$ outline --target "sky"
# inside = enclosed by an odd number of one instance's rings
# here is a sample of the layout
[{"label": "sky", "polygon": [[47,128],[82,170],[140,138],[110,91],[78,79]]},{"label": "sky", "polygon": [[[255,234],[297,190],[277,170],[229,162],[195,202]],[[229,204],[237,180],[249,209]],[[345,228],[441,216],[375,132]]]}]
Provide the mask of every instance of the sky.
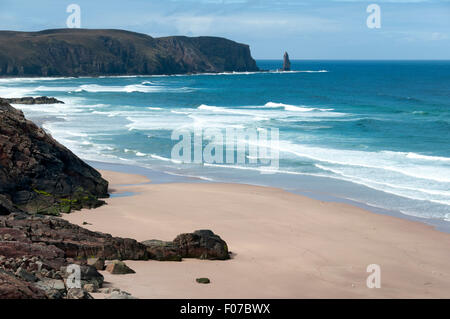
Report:
[{"label": "sky", "polygon": [[[354,0],[164,0],[32,0],[0,0],[0,30],[33,31],[66,27],[66,19],[71,14],[66,12],[67,6],[73,3],[81,7],[81,28],[106,28],[123,29],[148,34],[154,37],[174,35],[199,36],[219,36],[250,45],[253,57],[257,59],[281,59],[285,50],[294,59],[450,59],[450,0],[374,0],[370,1]],[[366,10],[369,4],[377,4],[380,9],[380,28],[368,28],[366,21],[370,14]]]}]

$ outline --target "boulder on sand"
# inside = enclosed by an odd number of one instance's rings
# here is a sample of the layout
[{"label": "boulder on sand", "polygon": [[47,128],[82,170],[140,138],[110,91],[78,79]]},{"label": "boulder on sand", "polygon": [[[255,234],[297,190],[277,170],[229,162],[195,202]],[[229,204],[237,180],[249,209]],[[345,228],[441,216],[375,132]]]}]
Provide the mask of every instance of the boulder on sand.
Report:
[{"label": "boulder on sand", "polygon": [[162,261],[181,261],[182,259],[177,246],[172,242],[157,240],[148,240],[141,243],[147,247],[147,251],[150,259]]},{"label": "boulder on sand", "polygon": [[177,248],[180,254],[184,258],[194,258],[216,260],[225,260],[230,258],[228,248],[226,242],[222,240],[219,236],[215,234],[210,230],[198,230],[193,233],[180,234],[173,241]]},{"label": "boulder on sand", "polygon": [[106,267],[106,271],[110,272],[112,274],[128,274],[135,273],[135,271],[130,268],[122,261],[118,260],[114,260],[114,261],[109,262]]}]

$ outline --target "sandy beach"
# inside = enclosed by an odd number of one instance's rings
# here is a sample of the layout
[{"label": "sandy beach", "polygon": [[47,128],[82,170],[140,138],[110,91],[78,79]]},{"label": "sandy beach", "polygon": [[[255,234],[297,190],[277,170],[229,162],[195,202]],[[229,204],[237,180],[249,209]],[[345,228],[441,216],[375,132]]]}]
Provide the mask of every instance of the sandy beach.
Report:
[{"label": "sandy beach", "polygon": [[[435,230],[425,224],[377,214],[347,204],[323,202],[297,195],[278,189],[236,184],[201,183],[183,184],[153,184],[144,176],[102,171],[103,177],[110,182],[110,189],[116,194],[132,192],[131,196],[118,196],[107,199],[107,205],[94,210],[84,210],[63,216],[74,224],[91,223],[82,227],[140,241],[151,239],[171,240],[181,233],[202,229],[211,229],[226,241],[232,254],[232,259],[227,261],[210,261],[186,259],[182,262],[125,261],[137,274],[114,275],[102,271],[108,286],[120,288],[139,298],[450,298],[450,235]],[[371,263],[381,266],[381,288],[369,289],[365,282],[370,274],[366,270]],[[211,285],[201,285],[194,281],[199,277],[211,278]]]}]

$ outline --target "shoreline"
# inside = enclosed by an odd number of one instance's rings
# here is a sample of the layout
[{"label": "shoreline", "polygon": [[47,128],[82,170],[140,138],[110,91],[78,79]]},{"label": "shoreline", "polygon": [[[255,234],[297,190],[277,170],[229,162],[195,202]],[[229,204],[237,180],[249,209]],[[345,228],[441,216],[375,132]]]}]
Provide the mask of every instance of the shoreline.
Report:
[{"label": "shoreline", "polygon": [[[249,182],[223,181],[212,181],[203,179],[199,177],[197,178],[191,176],[177,175],[153,169],[140,166],[129,165],[121,163],[113,163],[89,160],[85,161],[98,170],[104,170],[143,175],[152,180],[152,183],[174,183],[178,182],[183,183],[226,183],[239,184],[253,186],[258,186],[281,189],[293,194],[304,196],[316,200],[335,203],[343,203],[358,207],[376,214],[395,217],[406,220],[418,222],[432,227],[441,232],[450,233],[450,222],[443,220],[413,216],[396,210],[379,207],[373,205],[334,194],[333,193],[334,188],[339,184],[345,185],[348,184],[353,186],[357,190],[368,190],[372,193],[384,193],[378,190],[372,189],[362,185],[348,181],[326,177],[311,176],[305,175],[301,178],[313,181],[312,184],[328,185],[332,180],[337,184],[325,191],[320,192],[315,188],[299,190],[291,189],[282,185],[278,185],[274,186]],[[387,196],[397,196],[386,192]]]},{"label": "shoreline", "polygon": [[[450,236],[422,223],[374,213],[343,203],[323,202],[275,188],[228,183],[155,183],[143,175],[106,171],[102,171],[115,193],[130,192],[130,196],[114,196],[108,199],[106,205],[94,210],[84,210],[63,216],[67,220],[80,225],[85,221],[92,225],[82,226],[92,230],[110,233],[114,236],[131,237],[140,241],[155,238],[171,241],[177,234],[202,229],[211,229],[228,243],[233,259],[226,261],[210,261],[186,259],[182,262],[126,261],[136,274],[118,276],[103,272],[107,286],[118,287],[139,298],[379,298],[441,298],[450,296],[450,258],[447,253],[450,242]],[[379,263],[382,273],[382,289],[370,289],[366,287],[366,266]],[[197,277],[210,277],[211,285],[200,285],[194,282]],[[102,294],[94,294],[96,298],[102,298]]]},{"label": "shoreline", "polygon": [[[263,74],[267,73],[286,74],[294,73],[311,72],[331,72],[327,70],[292,70],[288,71],[276,70],[259,70],[257,71],[235,71],[213,72],[186,73],[166,74],[149,74],[145,75],[141,74],[108,75],[97,75],[75,76],[64,76],[60,75],[56,76],[25,76],[21,77],[15,76],[0,76],[0,79],[67,79],[87,79],[94,78],[92,79],[105,78],[122,78],[145,77],[170,77],[191,76],[214,75],[240,75]],[[294,61],[303,61],[301,60],[291,60]],[[277,59],[272,61],[278,61]],[[282,62],[284,60],[278,60]],[[316,60],[319,62],[322,60]]]}]

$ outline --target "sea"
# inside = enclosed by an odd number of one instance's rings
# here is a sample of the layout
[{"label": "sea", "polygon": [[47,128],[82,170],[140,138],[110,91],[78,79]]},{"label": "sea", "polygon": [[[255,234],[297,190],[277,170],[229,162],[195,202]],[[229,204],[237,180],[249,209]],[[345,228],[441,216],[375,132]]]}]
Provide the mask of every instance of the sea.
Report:
[{"label": "sea", "polygon": [[[140,76],[57,78],[0,78],[0,97],[49,96],[62,100],[66,104],[36,105],[14,105],[39,124],[56,139],[80,157],[92,163],[106,163],[142,168],[203,182],[233,182],[277,187],[322,200],[351,202],[370,209],[392,212],[403,216],[445,223],[450,221],[450,61],[333,61],[293,60],[291,72],[276,71],[283,65],[281,60],[257,60],[261,72],[156,76]],[[278,133],[277,151],[279,158],[278,169],[268,174],[265,166],[246,163],[188,163],[173,159],[172,150],[177,141],[172,133],[181,128],[203,130],[250,129],[258,131],[276,129]],[[250,143],[244,139],[236,143]]]}]

